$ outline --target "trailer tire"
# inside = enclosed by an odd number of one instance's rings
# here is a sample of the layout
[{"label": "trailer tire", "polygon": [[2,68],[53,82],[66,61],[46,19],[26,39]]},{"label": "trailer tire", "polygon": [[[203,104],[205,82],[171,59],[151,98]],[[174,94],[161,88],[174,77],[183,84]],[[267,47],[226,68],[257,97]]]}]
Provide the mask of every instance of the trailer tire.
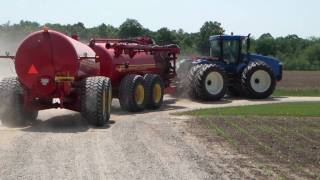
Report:
[{"label": "trailer tire", "polygon": [[0,83],[0,99],[2,100],[0,110],[0,118],[3,125],[12,127],[19,126],[23,126],[27,124],[29,122],[34,122],[36,119],[38,115],[38,110],[27,110],[23,108],[23,89],[17,77],[10,77],[8,78],[4,78]]},{"label": "trailer tire", "polygon": [[103,126],[109,121],[111,112],[112,94],[112,89],[111,82],[109,78],[100,76],[95,76],[97,77],[89,77],[82,80],[81,93],[81,113],[83,117],[87,120],[89,124],[96,126]]},{"label": "trailer tire", "polygon": [[144,76],[145,88],[145,94],[146,104],[146,108],[151,109],[158,109],[162,106],[163,102],[164,90],[164,84],[160,77],[158,75],[154,74],[147,74]]},{"label": "trailer tire", "polygon": [[145,92],[144,79],[142,76],[134,74],[130,74],[130,75],[125,76],[121,81],[119,89],[119,99],[120,105],[122,109],[131,112],[138,112],[144,110],[145,106]]},{"label": "trailer tire", "polygon": [[241,84],[243,91],[248,98],[257,99],[263,99],[267,98],[274,92],[276,85],[276,79],[273,72],[269,66],[263,62],[261,61],[255,61],[249,63],[242,73],[241,80]]},{"label": "trailer tire", "polygon": [[191,85],[192,90],[196,98],[206,101],[215,101],[219,100],[225,96],[227,88],[227,78],[225,73],[218,65],[214,64],[202,64],[197,71]]}]

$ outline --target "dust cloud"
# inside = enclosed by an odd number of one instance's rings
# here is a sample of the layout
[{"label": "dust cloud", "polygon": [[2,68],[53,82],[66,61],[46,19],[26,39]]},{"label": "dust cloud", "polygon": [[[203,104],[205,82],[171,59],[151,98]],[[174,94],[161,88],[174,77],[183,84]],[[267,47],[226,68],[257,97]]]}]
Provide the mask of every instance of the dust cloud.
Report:
[{"label": "dust cloud", "polygon": [[[21,42],[25,37],[25,35],[19,34],[15,35],[11,35],[5,34],[0,32],[0,56],[3,56],[9,53],[9,55],[13,56],[15,55],[19,45]],[[10,59],[1,59],[0,57],[0,79],[1,79],[5,77],[9,77],[16,76],[15,68],[14,66],[14,62]]]},{"label": "dust cloud", "polygon": [[177,71],[176,69],[177,75],[176,81],[177,85],[177,92],[173,95],[180,98],[193,98],[190,96],[191,88],[190,82],[188,78],[190,69],[191,69],[192,63],[191,65],[192,60],[190,59],[181,59],[177,61]]},{"label": "dust cloud", "polygon": [[[8,52],[10,56],[15,56],[18,47],[22,40],[23,40],[24,36],[21,35],[11,36],[8,35],[0,32],[0,56],[5,56]],[[14,61],[11,59],[4,58],[0,58],[0,82],[3,78],[7,77],[11,77],[16,76]],[[7,104],[6,101],[8,101],[9,97],[5,95],[3,95],[2,97],[1,95],[0,114],[0,125],[2,124],[1,121],[2,117],[1,116],[9,112],[6,108],[4,104]]]}]

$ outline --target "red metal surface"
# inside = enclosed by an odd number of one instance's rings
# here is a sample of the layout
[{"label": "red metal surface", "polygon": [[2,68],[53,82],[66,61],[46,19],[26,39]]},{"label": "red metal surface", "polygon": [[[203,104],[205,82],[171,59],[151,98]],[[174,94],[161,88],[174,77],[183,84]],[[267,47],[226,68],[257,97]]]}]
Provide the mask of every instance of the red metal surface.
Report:
[{"label": "red metal surface", "polygon": [[21,83],[26,87],[28,99],[30,100],[34,98],[53,98],[57,97],[62,99],[71,93],[72,89],[72,82],[57,82],[56,77],[73,77],[77,79],[90,76],[99,75],[99,67],[95,62],[95,52],[90,47],[63,34],[55,31],[50,30],[48,31],[40,31],[30,34],[21,44],[18,49],[15,59],[15,66],[17,74]]},{"label": "red metal surface", "polygon": [[[91,41],[89,46],[77,41],[76,34],[72,38],[53,30],[43,29],[45,30],[32,33],[22,42],[18,49],[16,56],[0,56],[6,58],[15,59],[15,67],[19,80],[24,87],[25,91],[24,97],[25,107],[30,108],[43,109],[59,107],[79,111],[80,96],[79,93],[79,81],[85,77],[96,76],[105,76],[111,79],[114,92],[114,97],[117,97],[117,91],[122,78],[128,74],[137,74],[144,75],[148,73],[159,74],[165,83],[165,93],[171,93],[175,91],[170,85],[173,78],[176,76],[175,67],[176,55],[181,52],[177,45],[161,46],[155,45],[152,39],[145,37],[130,39],[96,39]],[[60,103],[53,103],[53,98],[59,98]]]},{"label": "red metal surface", "polygon": [[[169,87],[172,79],[176,77],[175,68],[175,64],[176,56],[180,51],[179,47],[175,45],[161,46],[155,45],[151,39],[144,37],[140,38],[132,39],[129,40],[113,39],[95,39],[91,40],[90,45],[99,57],[101,75],[106,76],[111,78],[115,97],[117,94],[117,90],[122,78],[128,74],[137,74],[144,75],[148,73],[152,73],[159,74],[165,82],[165,87]],[[157,66],[156,58],[161,55],[165,55],[168,59],[162,59],[171,64],[170,66],[171,70],[165,73],[161,71],[161,67]]]}]

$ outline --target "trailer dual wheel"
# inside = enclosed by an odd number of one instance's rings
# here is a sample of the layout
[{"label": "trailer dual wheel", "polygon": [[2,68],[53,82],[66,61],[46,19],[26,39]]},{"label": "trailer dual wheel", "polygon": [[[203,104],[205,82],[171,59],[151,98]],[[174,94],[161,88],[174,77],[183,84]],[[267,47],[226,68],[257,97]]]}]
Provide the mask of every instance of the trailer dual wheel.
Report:
[{"label": "trailer dual wheel", "polygon": [[136,112],[144,110],[146,101],[145,94],[144,78],[139,75],[131,74],[126,76],[122,79],[122,80],[120,84],[119,91],[119,100],[121,108],[124,110],[132,112]]},{"label": "trailer dual wheel", "polygon": [[227,89],[227,78],[225,73],[218,65],[214,64],[203,64],[196,70],[195,71],[195,75],[193,78],[191,86],[191,90],[195,97],[205,101],[214,101],[219,100],[224,97],[225,94]]},{"label": "trailer dual wheel", "polygon": [[89,77],[85,79],[82,81],[81,92],[81,113],[84,118],[89,122],[89,124],[96,126],[102,126],[106,124],[109,120],[110,118],[111,109],[112,95],[112,88],[110,79],[105,77],[98,76],[96,77]]},{"label": "trailer dual wheel", "polygon": [[151,109],[156,109],[160,108],[163,103],[164,90],[164,86],[163,82],[159,76],[154,74],[147,74],[144,76],[145,88],[145,94],[146,104],[146,108]]},{"label": "trailer dual wheel", "polygon": [[28,110],[23,107],[23,89],[19,81],[18,81],[17,77],[11,77],[9,78],[4,78],[0,83],[0,97],[1,101],[0,108],[0,117],[2,124],[6,125],[7,126],[22,126],[27,124],[27,122],[31,122],[35,121],[38,115],[38,110]]},{"label": "trailer dual wheel", "polygon": [[276,85],[276,79],[273,73],[273,72],[269,66],[263,62],[259,61],[254,61],[256,62],[250,62],[248,66],[246,67],[242,73],[241,79],[241,83],[243,91],[244,91],[249,98],[259,99],[263,99],[268,97],[274,92]]}]

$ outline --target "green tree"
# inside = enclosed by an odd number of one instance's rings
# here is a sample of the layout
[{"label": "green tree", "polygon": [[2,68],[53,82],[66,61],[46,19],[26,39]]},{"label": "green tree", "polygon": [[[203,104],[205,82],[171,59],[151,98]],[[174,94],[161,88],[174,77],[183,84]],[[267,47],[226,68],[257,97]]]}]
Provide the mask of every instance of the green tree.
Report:
[{"label": "green tree", "polygon": [[127,38],[141,36],[144,34],[144,29],[143,27],[137,20],[133,19],[127,19],[124,23],[120,25],[119,30],[119,36],[122,38]]},{"label": "green tree", "polygon": [[156,33],[155,38],[156,42],[161,45],[170,44],[176,44],[177,42],[177,37],[176,37],[174,32],[170,31],[169,29],[164,27],[164,28],[159,29]]},{"label": "green tree", "polygon": [[269,55],[274,56],[276,55],[276,51],[277,49],[275,40],[270,33],[265,33],[267,34],[262,34],[256,41],[256,49],[255,49],[257,53],[264,55]]},{"label": "green tree", "polygon": [[301,55],[302,55],[304,59],[305,59],[309,62],[311,71],[312,70],[315,70],[320,69],[320,43],[316,43],[306,48]]},{"label": "green tree", "polygon": [[204,54],[205,55],[209,55],[210,46],[209,37],[213,35],[223,34],[226,31],[221,27],[221,23],[209,21],[207,23],[206,21],[202,27],[201,27],[198,38],[197,43],[197,47],[200,53]]},{"label": "green tree", "polygon": [[116,28],[111,25],[107,25],[103,23],[102,24],[96,27],[92,28],[90,34],[91,34],[91,38],[95,37],[104,38],[112,38],[117,37],[118,33],[118,29]]}]

